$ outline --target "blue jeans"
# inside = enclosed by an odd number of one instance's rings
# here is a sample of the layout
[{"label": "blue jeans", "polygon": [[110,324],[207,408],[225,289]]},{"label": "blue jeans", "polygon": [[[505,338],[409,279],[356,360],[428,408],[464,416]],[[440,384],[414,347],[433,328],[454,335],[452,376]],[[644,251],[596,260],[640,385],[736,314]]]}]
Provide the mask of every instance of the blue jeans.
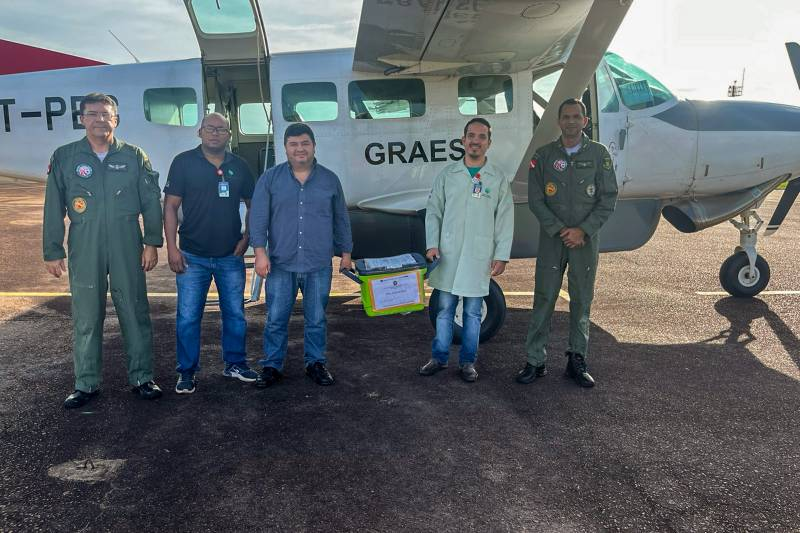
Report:
[{"label": "blue jeans", "polygon": [[[460,297],[448,292],[439,290],[438,307],[436,318],[436,331],[432,346],[432,357],[442,364],[447,364],[449,357],[449,349],[452,342],[455,312]],[[459,365],[476,362],[480,334],[481,322],[481,314],[483,297],[462,297],[463,302],[462,323],[462,341],[459,356]]]},{"label": "blue jeans", "polygon": [[266,295],[267,319],[264,331],[264,358],[259,361],[260,365],[282,371],[288,346],[288,324],[299,288],[303,293],[304,328],[304,362],[306,366],[319,362],[326,364],[325,356],[327,329],[326,309],[328,302],[332,276],[332,267],[327,267],[316,271],[304,273],[289,272],[272,266],[271,270],[266,279]]},{"label": "blue jeans", "polygon": [[200,337],[201,323],[212,276],[218,289],[222,322],[222,344],[223,358],[226,364],[246,364],[246,322],[244,312],[244,302],[245,270],[243,257],[232,255],[218,258],[197,256],[183,251],[183,255],[187,266],[184,272],[175,276],[178,294],[177,305],[176,333],[177,339],[177,371],[182,374],[192,374],[199,370]]}]

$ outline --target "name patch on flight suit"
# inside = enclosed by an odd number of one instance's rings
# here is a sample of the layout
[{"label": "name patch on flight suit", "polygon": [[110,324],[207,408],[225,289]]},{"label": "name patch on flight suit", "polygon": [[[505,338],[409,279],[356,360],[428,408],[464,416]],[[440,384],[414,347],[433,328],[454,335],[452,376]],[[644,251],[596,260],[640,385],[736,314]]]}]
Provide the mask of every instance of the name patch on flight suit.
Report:
[{"label": "name patch on flight suit", "polygon": [[118,171],[123,171],[127,169],[127,164],[109,164],[108,166],[109,170]]},{"label": "name patch on flight suit", "polygon": [[557,192],[557,187],[555,183],[553,182],[548,182],[545,186],[545,194],[548,196],[554,196]]},{"label": "name patch on flight suit", "polygon": [[575,164],[576,169],[583,169],[594,168],[594,162],[592,161],[576,161]]},{"label": "name patch on flight suit", "polygon": [[90,165],[86,164],[79,164],[76,168],[75,172],[77,176],[85,179],[90,177],[93,173],[93,169]]},{"label": "name patch on flight suit", "polygon": [[556,171],[563,172],[567,167],[567,161],[563,159],[559,159],[555,161],[554,160],[553,167]]},{"label": "name patch on flight suit", "polygon": [[87,205],[85,199],[81,197],[77,197],[72,200],[72,207],[74,211],[78,213],[83,213],[86,209]]}]

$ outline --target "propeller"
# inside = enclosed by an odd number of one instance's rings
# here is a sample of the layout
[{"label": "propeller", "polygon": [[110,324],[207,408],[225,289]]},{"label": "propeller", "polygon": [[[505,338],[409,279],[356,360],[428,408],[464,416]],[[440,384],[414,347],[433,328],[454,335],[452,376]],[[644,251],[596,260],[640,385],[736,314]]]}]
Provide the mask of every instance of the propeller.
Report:
[{"label": "propeller", "polygon": [[798,87],[800,87],[800,45],[795,42],[790,42],[785,44],[789,57],[792,66],[794,71],[795,77],[798,82]]},{"label": "propeller", "polygon": [[[789,210],[800,192],[800,179],[796,178],[789,182],[766,228],[764,235],[768,236],[776,232],[785,218]],[[790,42],[785,44],[798,86],[800,89],[800,45],[795,42]]]}]

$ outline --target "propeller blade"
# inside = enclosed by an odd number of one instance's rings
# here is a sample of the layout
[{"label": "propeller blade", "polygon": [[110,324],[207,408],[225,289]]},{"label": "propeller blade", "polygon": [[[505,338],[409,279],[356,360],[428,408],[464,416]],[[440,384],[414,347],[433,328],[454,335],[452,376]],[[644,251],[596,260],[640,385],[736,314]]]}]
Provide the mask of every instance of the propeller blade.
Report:
[{"label": "propeller blade", "polygon": [[792,67],[794,71],[795,77],[798,83],[798,87],[800,88],[800,45],[795,42],[789,42],[785,43],[786,47]]},{"label": "propeller blade", "polygon": [[795,179],[789,182],[770,220],[764,233],[764,236],[768,236],[776,232],[785,218],[789,210],[792,206],[796,198],[800,192],[800,179]]}]

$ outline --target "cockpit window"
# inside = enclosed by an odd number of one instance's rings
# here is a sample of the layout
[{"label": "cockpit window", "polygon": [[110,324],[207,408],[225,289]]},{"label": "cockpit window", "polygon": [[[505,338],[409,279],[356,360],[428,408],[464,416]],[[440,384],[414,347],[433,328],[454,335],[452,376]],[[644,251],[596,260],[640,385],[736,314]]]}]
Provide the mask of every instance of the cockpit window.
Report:
[{"label": "cockpit window", "polygon": [[631,110],[637,110],[655,106],[673,99],[674,95],[662,84],[648,73],[636,66],[627,62],[615,53],[607,52],[604,56],[623,103]]},{"label": "cockpit window", "polygon": [[602,64],[596,71],[597,91],[597,98],[599,107],[601,112],[610,113],[619,111],[619,102],[615,92],[610,78]]},{"label": "cockpit window", "polygon": [[254,14],[249,0],[192,0],[191,5],[200,30],[206,34],[231,34],[250,33],[256,30]]},{"label": "cockpit window", "polygon": [[553,93],[563,71],[563,68],[559,68],[558,70],[534,79],[532,83],[533,97],[533,104],[536,120],[544,114],[544,111]]}]

